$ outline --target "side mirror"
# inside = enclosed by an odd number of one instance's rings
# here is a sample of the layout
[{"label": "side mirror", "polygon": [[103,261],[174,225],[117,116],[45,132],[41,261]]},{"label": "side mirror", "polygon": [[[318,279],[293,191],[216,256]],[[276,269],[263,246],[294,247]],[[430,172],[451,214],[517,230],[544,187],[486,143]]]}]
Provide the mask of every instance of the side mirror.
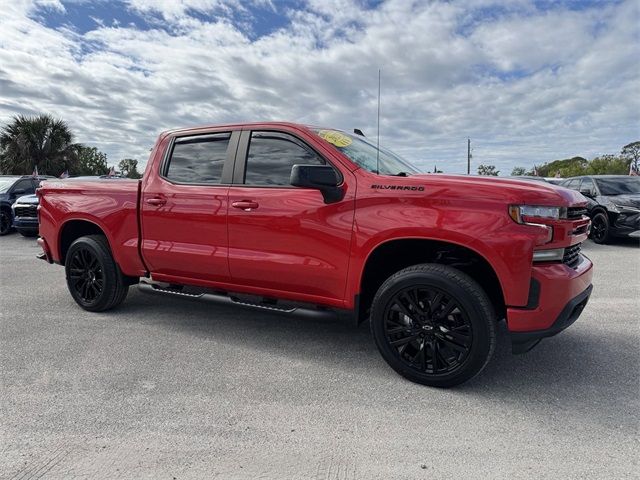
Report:
[{"label": "side mirror", "polygon": [[588,189],[581,189],[580,192],[583,195],[590,198],[594,196],[592,190]]},{"label": "side mirror", "polygon": [[341,200],[344,196],[344,192],[338,185],[340,180],[335,170],[330,165],[301,165],[295,164],[292,168],[290,179],[291,185],[299,187],[311,188],[320,190],[323,196],[325,203],[333,203]]}]

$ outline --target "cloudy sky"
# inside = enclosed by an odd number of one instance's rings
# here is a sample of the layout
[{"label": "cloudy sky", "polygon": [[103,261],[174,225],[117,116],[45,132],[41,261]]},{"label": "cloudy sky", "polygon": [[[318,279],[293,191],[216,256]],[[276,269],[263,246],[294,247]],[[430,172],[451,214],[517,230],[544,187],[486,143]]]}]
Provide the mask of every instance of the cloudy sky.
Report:
[{"label": "cloudy sky", "polygon": [[515,165],[526,166],[576,155],[589,158],[602,153],[617,153],[624,144],[640,139],[640,1],[569,0],[563,1],[421,0],[137,0],[115,1],[13,0],[4,4],[0,16],[0,125],[19,114],[49,113],[67,120],[79,141],[107,152],[110,165],[127,156],[144,162],[159,131],[180,126],[258,120],[286,120],[346,129],[360,128],[369,136],[376,134],[377,72],[382,69],[381,143],[430,170],[435,164],[449,174],[466,172],[466,138],[472,138],[474,163],[496,164],[504,175]]}]

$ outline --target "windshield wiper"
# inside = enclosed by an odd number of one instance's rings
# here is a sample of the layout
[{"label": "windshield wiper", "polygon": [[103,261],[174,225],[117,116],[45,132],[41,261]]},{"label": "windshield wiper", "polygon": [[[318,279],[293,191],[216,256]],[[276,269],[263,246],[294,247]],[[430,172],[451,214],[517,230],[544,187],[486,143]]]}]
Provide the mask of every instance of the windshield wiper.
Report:
[{"label": "windshield wiper", "polygon": [[411,175],[407,172],[399,172],[395,174],[390,175],[393,176],[407,177]]}]

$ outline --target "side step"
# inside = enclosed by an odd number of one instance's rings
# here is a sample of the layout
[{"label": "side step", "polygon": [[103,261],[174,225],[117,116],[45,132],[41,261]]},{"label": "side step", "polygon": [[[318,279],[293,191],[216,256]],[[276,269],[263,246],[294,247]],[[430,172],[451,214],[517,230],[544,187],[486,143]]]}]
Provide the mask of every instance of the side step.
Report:
[{"label": "side step", "polygon": [[337,310],[309,305],[293,303],[280,303],[276,300],[268,299],[257,300],[261,298],[256,296],[223,292],[197,287],[173,285],[158,282],[154,282],[148,279],[141,278],[137,288],[144,293],[171,295],[186,298],[199,299],[225,305],[233,305],[287,314],[327,318],[327,317],[334,318],[340,315]]},{"label": "side step", "polygon": [[290,307],[280,306],[276,304],[269,304],[261,302],[259,303],[246,301],[234,296],[229,296],[229,298],[233,303],[238,305],[256,308],[267,310],[280,312],[285,313],[292,313],[296,311],[299,307]]}]

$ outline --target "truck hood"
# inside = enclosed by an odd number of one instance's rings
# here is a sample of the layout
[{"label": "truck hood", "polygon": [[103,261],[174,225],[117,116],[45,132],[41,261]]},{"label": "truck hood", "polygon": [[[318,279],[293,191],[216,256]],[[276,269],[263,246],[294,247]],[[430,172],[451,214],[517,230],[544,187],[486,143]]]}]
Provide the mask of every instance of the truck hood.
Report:
[{"label": "truck hood", "polygon": [[22,204],[33,204],[38,205],[39,201],[38,197],[34,194],[32,194],[28,195],[22,196],[17,199],[15,203]]},{"label": "truck hood", "polygon": [[448,192],[457,191],[457,195],[464,194],[468,199],[479,198],[487,200],[504,201],[510,204],[521,204],[551,206],[564,206],[587,205],[587,199],[580,193],[560,186],[541,182],[524,181],[513,179],[494,177],[436,174],[419,174],[403,178],[404,183],[419,184],[425,185],[427,189],[442,188]]},{"label": "truck hood", "polygon": [[613,203],[617,205],[624,206],[629,206],[637,208],[640,208],[640,194],[623,194],[619,195],[608,195],[604,196]]}]

